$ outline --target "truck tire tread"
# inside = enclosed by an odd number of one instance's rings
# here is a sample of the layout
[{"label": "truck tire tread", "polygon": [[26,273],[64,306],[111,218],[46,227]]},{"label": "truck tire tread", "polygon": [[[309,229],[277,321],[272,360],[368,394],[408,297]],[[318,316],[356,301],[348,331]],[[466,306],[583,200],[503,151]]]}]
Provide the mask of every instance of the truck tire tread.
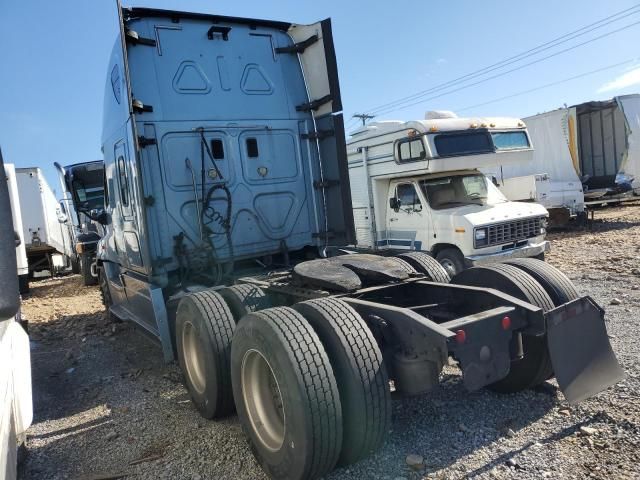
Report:
[{"label": "truck tire tread", "polygon": [[343,415],[343,445],[338,464],[344,466],[357,462],[380,448],[390,427],[391,419],[391,407],[389,381],[380,350],[372,334],[364,321],[355,310],[342,300],[333,298],[312,299],[298,304],[293,307],[306,318],[320,338],[327,352],[337,380]]},{"label": "truck tire tread", "polygon": [[236,323],[248,313],[265,309],[271,306],[269,298],[261,288],[250,284],[238,284],[222,289],[217,292],[226,302],[234,317]]},{"label": "truck tire tread", "polygon": [[[294,369],[298,383],[302,385],[306,394],[300,401],[305,403],[309,413],[311,422],[311,438],[306,452],[312,456],[301,478],[318,479],[333,469],[337,461],[342,446],[342,415],[338,387],[327,355],[318,336],[303,316],[292,308],[286,307],[276,307],[247,314],[239,324],[234,341],[234,351],[237,347],[238,336],[250,336],[254,334],[244,332],[244,328],[254,319],[258,328],[269,328],[275,333],[281,343],[276,347],[283,350],[289,359],[290,366]],[[243,398],[240,383],[240,372],[234,367],[233,378],[234,390],[239,401]],[[263,462],[263,466],[274,479],[283,477]],[[259,451],[252,445],[255,456],[260,459]],[[235,352],[234,358],[240,356],[244,352]],[[238,412],[242,417],[244,413],[239,407]],[[243,429],[248,421],[243,419]]]},{"label": "truck tire tread", "polygon": [[188,296],[194,303],[201,314],[213,345],[215,359],[214,366],[216,370],[218,381],[214,408],[207,414],[200,410],[205,418],[219,418],[229,415],[234,412],[234,402],[232,390],[230,367],[230,353],[235,324],[232,314],[223,298],[214,291],[206,290],[199,292],[193,293]]},{"label": "truck tire tread", "polygon": [[439,262],[429,255],[423,252],[408,252],[397,255],[397,257],[407,262],[417,271],[426,275],[431,281],[439,283],[449,283],[451,279],[446,270],[441,266]]},{"label": "truck tire tread", "polygon": [[575,299],[580,298],[577,290],[569,278],[556,268],[540,260],[529,258],[523,258],[521,259],[515,259],[504,262],[505,264],[512,265],[531,275],[545,290],[551,298],[556,307]]}]

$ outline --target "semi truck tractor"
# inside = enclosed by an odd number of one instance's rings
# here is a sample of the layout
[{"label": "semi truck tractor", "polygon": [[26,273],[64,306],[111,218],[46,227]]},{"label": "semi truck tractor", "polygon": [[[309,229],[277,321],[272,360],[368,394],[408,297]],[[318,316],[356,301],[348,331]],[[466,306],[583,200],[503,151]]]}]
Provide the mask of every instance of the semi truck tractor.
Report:
[{"label": "semi truck tractor", "polygon": [[490,388],[500,392],[516,392],[536,386],[554,375],[569,402],[587,398],[619,380],[623,375],[608,342],[602,309],[589,297],[579,296],[570,282],[554,268],[534,259],[513,259],[507,264],[469,268],[451,279],[445,268],[424,252],[410,251],[391,257],[359,252],[327,257],[326,251],[355,244],[355,234],[338,75],[330,19],[310,25],[143,8],[118,8],[120,31],[109,63],[104,102],[105,209],[96,216],[106,227],[98,246],[97,263],[102,296],[110,314],[132,321],[158,339],[166,361],[178,361],[195,407],[204,418],[215,419],[237,413],[257,461],[272,479],[314,479],[367,457],[381,446],[391,424],[390,379],[398,392],[415,395],[435,389],[448,355],[458,360],[467,389]]},{"label": "semi truck tractor", "polygon": [[74,164],[63,167],[58,163],[54,164],[57,170],[63,194],[60,204],[63,212],[59,220],[67,227],[71,241],[71,249],[74,255],[75,273],[81,273],[84,285],[94,285],[98,283],[95,261],[97,244],[103,233],[102,225],[95,220],[97,211],[104,209],[104,162],[100,160]]},{"label": "semi truck tractor", "polygon": [[479,169],[496,163],[519,164],[531,162],[533,151],[524,123],[517,118],[459,118],[451,112],[428,112],[424,121],[385,121],[371,123],[352,133],[348,143],[349,171],[356,231],[356,246],[360,249],[383,252],[423,251],[433,255],[452,276],[470,266],[493,263],[515,258],[532,257],[543,259],[550,243],[545,238],[548,213],[540,204],[508,201]]}]

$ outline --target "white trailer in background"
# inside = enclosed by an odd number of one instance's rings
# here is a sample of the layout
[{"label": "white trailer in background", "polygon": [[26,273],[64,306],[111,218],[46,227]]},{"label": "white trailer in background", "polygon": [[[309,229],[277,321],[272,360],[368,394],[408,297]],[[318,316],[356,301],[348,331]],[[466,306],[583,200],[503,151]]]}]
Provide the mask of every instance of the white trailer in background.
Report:
[{"label": "white trailer in background", "polygon": [[633,94],[615,97],[611,100],[588,102],[570,107],[571,115],[569,132],[569,142],[572,153],[575,152],[574,160],[583,182],[586,200],[607,202],[621,200],[640,195],[640,94]]},{"label": "white trailer in background", "polygon": [[19,281],[19,289],[21,294],[27,293],[29,289],[29,270],[27,258],[25,240],[21,212],[15,166],[12,164],[5,164],[4,169],[7,181],[13,221],[13,227],[17,237],[16,242],[18,243],[16,247],[17,273]]},{"label": "white trailer in background", "polygon": [[509,200],[541,203],[549,212],[551,225],[564,225],[572,218],[583,216],[585,207],[582,183],[577,173],[570,149],[569,134],[571,113],[569,109],[559,109],[523,119],[532,142],[533,150],[532,161],[506,164],[502,163],[482,170],[493,178],[501,191]]},{"label": "white trailer in background", "polygon": [[51,274],[66,268],[71,251],[71,241],[68,230],[60,221],[60,208],[53,192],[46,181],[40,168],[15,168],[22,216],[23,234],[29,266],[29,275],[47,269]]}]

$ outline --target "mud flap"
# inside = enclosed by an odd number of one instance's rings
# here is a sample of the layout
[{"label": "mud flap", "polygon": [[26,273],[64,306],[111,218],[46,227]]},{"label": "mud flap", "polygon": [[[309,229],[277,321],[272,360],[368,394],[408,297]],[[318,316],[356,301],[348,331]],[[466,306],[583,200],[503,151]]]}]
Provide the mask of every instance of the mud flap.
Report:
[{"label": "mud flap", "polygon": [[609,342],[604,321],[604,311],[589,297],[583,297],[565,304],[546,313],[548,347],[555,375],[563,394],[570,403],[576,403],[592,396],[623,379],[625,375],[617,360]]}]

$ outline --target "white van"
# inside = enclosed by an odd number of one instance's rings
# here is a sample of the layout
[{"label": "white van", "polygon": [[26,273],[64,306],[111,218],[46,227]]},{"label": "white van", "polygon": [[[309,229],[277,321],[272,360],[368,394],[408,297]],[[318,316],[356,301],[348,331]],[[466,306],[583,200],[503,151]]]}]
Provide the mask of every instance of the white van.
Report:
[{"label": "white van", "polygon": [[373,122],[352,133],[347,149],[357,243],[356,247],[366,250],[429,251],[452,275],[471,265],[498,261],[516,257],[543,257],[550,245],[545,239],[548,211],[538,203],[510,202],[479,169],[491,165],[530,162],[533,152],[525,125],[521,120],[510,118],[458,118],[450,112],[428,112],[426,120],[404,122],[398,121]]}]

